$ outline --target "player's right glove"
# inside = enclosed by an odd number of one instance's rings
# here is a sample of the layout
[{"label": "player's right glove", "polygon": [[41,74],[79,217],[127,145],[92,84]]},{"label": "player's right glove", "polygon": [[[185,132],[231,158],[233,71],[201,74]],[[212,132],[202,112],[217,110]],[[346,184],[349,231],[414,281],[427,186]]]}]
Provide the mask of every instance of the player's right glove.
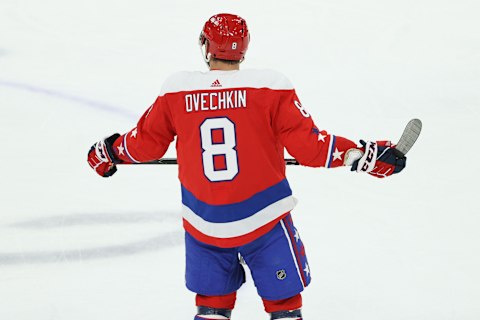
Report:
[{"label": "player's right glove", "polygon": [[370,141],[366,142],[362,140],[359,142],[363,145],[364,151],[363,156],[352,164],[351,171],[366,172],[378,178],[383,178],[400,172],[406,167],[406,157],[401,155],[396,152],[395,148],[390,141],[380,141],[374,142]]},{"label": "player's right glove", "polygon": [[91,168],[96,171],[96,173],[103,177],[110,177],[117,171],[116,164],[121,163],[121,160],[116,157],[113,148],[113,144],[120,135],[117,133],[109,137],[94,144],[91,148],[88,153],[88,157],[87,161]]}]

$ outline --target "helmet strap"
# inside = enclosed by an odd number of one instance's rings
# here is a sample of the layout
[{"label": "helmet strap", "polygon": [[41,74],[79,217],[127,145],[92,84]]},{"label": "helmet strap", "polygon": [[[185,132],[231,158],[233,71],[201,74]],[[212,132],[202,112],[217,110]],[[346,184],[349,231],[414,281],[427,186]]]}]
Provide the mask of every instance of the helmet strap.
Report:
[{"label": "helmet strap", "polygon": [[210,67],[211,53],[207,52],[207,42],[208,44],[207,40],[205,43],[200,45],[200,48],[202,56],[204,60],[207,65],[207,67]]}]

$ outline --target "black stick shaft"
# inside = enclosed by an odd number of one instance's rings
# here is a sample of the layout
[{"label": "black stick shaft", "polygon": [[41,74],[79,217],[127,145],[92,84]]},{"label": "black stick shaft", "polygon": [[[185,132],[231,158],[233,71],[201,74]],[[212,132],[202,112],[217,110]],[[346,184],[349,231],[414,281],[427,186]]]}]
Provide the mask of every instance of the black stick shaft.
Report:
[{"label": "black stick shaft", "polygon": [[[162,158],[160,159],[147,162],[135,163],[132,164],[141,165],[146,165],[144,164],[151,165],[174,165],[178,164],[176,158]],[[299,165],[299,164],[296,160],[292,158],[287,158],[289,159],[284,159],[286,165]]]}]

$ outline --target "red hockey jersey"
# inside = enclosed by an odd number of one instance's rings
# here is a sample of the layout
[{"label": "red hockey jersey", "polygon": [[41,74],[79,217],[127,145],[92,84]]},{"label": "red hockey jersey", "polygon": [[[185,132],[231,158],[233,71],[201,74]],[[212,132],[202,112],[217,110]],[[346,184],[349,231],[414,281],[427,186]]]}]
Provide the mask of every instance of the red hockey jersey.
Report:
[{"label": "red hockey jersey", "polygon": [[141,118],[136,127],[116,140],[113,146],[119,158],[126,162],[142,162],[161,158],[175,137],[183,207],[182,212],[185,230],[202,242],[222,247],[233,247],[247,243],[269,231],[275,224],[295,207],[296,202],[285,175],[284,148],[303,165],[317,167],[335,167],[344,165],[345,155],[348,150],[356,148],[356,144],[349,140],[318,130],[308,112],[303,108],[289,80],[278,72],[261,70],[243,70],[237,71],[183,72],[173,75],[166,81],[157,99]]}]

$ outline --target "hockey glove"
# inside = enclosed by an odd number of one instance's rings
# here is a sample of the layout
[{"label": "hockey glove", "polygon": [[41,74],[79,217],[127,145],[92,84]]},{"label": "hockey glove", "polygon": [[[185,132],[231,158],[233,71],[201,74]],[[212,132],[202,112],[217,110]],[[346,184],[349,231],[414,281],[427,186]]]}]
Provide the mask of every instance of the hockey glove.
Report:
[{"label": "hockey glove", "polygon": [[366,172],[378,178],[383,178],[400,172],[406,167],[406,157],[396,152],[395,148],[390,141],[380,141],[374,142],[370,141],[366,142],[362,140],[360,141],[365,151],[362,157],[353,163],[351,171]]},{"label": "hockey glove", "polygon": [[105,177],[110,177],[117,171],[116,164],[122,162],[115,155],[114,151],[112,146],[115,141],[120,135],[117,133],[105,139],[94,144],[91,148],[88,153],[88,163],[100,176]]}]

